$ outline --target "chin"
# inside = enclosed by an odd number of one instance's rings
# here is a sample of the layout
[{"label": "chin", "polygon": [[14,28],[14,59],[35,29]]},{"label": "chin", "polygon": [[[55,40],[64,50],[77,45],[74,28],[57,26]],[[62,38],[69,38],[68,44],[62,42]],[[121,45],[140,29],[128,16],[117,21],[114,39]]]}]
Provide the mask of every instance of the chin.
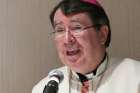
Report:
[{"label": "chin", "polygon": [[[83,69],[82,68],[80,69],[80,68],[78,69],[76,68],[75,69],[74,68],[72,69],[74,72],[81,73],[81,74],[86,74],[86,72],[85,71],[82,71]],[[82,69],[82,70],[81,69]]]}]

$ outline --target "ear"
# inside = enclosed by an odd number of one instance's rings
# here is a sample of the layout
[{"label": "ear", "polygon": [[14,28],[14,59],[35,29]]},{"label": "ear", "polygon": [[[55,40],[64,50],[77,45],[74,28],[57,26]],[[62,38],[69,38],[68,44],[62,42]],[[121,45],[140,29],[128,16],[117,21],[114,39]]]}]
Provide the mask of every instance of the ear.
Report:
[{"label": "ear", "polygon": [[103,25],[100,29],[99,33],[99,37],[101,45],[105,45],[105,43],[107,39],[109,30],[107,25]]}]

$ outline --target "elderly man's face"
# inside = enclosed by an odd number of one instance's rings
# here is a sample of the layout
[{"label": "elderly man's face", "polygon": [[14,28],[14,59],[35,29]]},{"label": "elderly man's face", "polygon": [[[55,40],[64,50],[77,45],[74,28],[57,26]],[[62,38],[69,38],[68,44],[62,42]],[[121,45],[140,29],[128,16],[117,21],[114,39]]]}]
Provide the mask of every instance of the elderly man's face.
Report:
[{"label": "elderly man's face", "polygon": [[73,70],[73,71],[78,72],[82,74],[85,74],[90,72],[94,70],[101,61],[104,55],[105,51],[104,43],[105,43],[107,37],[108,31],[107,27],[105,26],[101,27],[100,31],[96,31],[89,17],[86,13],[80,13],[68,16],[65,16],[60,9],[56,11],[54,18],[54,28],[57,33],[55,33],[55,41],[58,53],[60,58],[62,62]]}]

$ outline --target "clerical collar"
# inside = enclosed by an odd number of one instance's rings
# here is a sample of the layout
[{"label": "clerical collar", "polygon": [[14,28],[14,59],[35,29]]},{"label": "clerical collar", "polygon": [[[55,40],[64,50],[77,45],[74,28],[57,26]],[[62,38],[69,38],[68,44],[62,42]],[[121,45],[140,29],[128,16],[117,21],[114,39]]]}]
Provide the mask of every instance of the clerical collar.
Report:
[{"label": "clerical collar", "polygon": [[96,69],[92,72],[88,74],[84,75],[80,74],[81,73],[76,73],[73,71],[72,70],[73,75],[77,77],[77,79],[78,77],[80,81],[83,82],[91,79],[97,77],[103,73],[106,69],[108,61],[108,57],[106,53],[105,54],[105,55],[101,62]]}]

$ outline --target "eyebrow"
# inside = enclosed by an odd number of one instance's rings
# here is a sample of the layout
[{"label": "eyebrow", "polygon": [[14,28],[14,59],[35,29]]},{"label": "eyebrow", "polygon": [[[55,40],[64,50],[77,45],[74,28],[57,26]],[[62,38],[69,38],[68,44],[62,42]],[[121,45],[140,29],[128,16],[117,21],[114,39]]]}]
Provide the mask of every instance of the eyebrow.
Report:
[{"label": "eyebrow", "polygon": [[85,21],[84,21],[80,18],[74,18],[69,20],[71,21],[69,22],[71,22],[75,23],[73,22],[78,23],[82,25],[86,25]]},{"label": "eyebrow", "polygon": [[[83,22],[80,18],[76,18],[74,19],[70,19],[70,23],[76,23],[83,24]],[[61,21],[54,21],[54,27],[58,25],[62,25],[65,24]]]},{"label": "eyebrow", "polygon": [[75,19],[70,19],[70,22],[79,22],[80,24],[81,20],[80,22],[79,18]]},{"label": "eyebrow", "polygon": [[58,25],[63,24],[63,22],[62,21],[56,22],[58,21],[54,21],[54,27]]}]

